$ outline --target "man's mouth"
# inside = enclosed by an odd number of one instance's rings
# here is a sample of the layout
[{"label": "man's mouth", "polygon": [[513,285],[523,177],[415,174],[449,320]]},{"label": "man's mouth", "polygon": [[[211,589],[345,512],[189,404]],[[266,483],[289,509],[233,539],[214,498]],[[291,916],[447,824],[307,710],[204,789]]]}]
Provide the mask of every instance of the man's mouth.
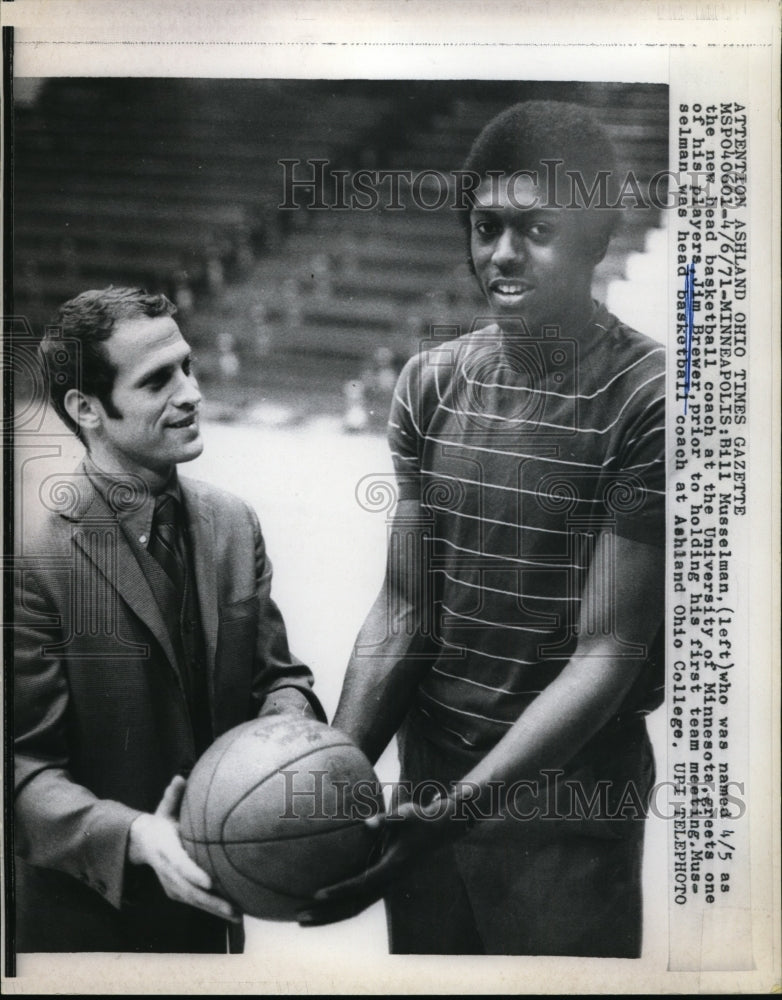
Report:
[{"label": "man's mouth", "polygon": [[490,281],[489,288],[492,293],[503,297],[514,298],[520,297],[526,292],[530,290],[532,286],[528,283],[520,280],[504,278],[495,278]]},{"label": "man's mouth", "polygon": [[196,423],[198,416],[197,412],[194,412],[177,421],[168,423],[168,426],[172,428],[183,428],[191,426]]}]

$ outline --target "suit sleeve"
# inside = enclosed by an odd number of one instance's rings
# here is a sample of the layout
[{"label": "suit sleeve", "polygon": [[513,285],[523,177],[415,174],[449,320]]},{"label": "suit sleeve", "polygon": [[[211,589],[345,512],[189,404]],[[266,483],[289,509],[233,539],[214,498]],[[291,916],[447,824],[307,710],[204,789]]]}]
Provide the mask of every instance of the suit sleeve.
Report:
[{"label": "suit sleeve", "polygon": [[314,679],[310,669],[290,653],[285,625],[282,615],[271,595],[273,571],[257,516],[251,510],[254,536],[256,588],[259,604],[259,622],[253,680],[253,695],[259,705],[261,715],[279,711],[293,711],[311,715],[325,723],[326,715],[313,689]]},{"label": "suit sleeve", "polygon": [[63,658],[46,653],[46,648],[61,639],[61,617],[56,601],[30,572],[20,571],[15,602],[14,663],[15,852],[30,865],[55,869],[75,877],[104,896],[115,908],[120,906],[123,894],[128,829],[140,812],[115,800],[100,799],[73,779],[69,771],[70,758],[68,717],[69,689]]}]

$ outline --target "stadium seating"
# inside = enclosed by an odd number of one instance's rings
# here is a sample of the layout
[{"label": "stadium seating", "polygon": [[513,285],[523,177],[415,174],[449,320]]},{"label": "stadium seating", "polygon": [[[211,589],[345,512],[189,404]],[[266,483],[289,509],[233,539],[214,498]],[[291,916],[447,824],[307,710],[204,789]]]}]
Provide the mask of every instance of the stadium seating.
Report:
[{"label": "stadium seating", "polygon": [[[622,161],[642,183],[668,164],[666,87],[435,81],[366,81],[50,79],[42,84],[34,101],[15,108],[15,308],[39,329],[58,302],[82,289],[113,283],[141,283],[175,296],[185,313],[194,301],[189,329],[207,353],[214,345],[216,330],[229,328],[239,354],[249,358],[265,352],[367,359],[382,345],[402,359],[434,324],[464,330],[481,314],[482,304],[466,263],[466,247],[457,216],[447,205],[433,212],[416,206],[405,192],[403,211],[381,206],[372,211],[307,211],[308,190],[293,190],[297,209],[280,210],[285,195],[282,159],[299,160],[297,177],[308,176],[307,159],[325,159],[331,170],[388,169],[449,171],[460,166],[476,133],[494,113],[516,100],[544,96],[577,99],[592,105],[611,132]],[[611,281],[624,279],[627,256],[644,252],[647,232],[659,223],[659,212],[649,207],[626,212],[622,227],[597,274],[596,293],[602,297]]]}]

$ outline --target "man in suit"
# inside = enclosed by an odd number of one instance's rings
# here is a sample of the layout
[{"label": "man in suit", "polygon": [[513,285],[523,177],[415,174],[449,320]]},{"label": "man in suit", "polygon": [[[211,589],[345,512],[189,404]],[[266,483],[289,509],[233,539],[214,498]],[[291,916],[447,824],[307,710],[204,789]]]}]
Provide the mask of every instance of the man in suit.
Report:
[{"label": "man in suit", "polygon": [[87,447],[77,473],[57,478],[41,496],[51,509],[37,533],[21,532],[15,611],[15,760],[16,942],[18,951],[234,951],[242,948],[241,914],[212,890],[209,876],[189,859],[179,837],[177,818],[187,774],[203,750],[221,733],[260,714],[286,712],[324,718],[309,669],[289,653],[284,622],[270,595],[272,572],[256,515],[243,501],[211,486],[177,476],[177,464],[197,458],[203,447],[199,424],[200,395],[188,347],[173,317],[176,308],[163,296],[125,287],[85,292],[64,305],[42,345],[54,409]]}]

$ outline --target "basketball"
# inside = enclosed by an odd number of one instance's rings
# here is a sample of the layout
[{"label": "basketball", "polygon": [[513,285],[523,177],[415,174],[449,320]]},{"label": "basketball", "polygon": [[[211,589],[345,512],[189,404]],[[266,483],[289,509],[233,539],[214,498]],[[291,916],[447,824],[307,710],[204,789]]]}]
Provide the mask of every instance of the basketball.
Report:
[{"label": "basketball", "polygon": [[362,821],[384,809],[378,781],[370,762],[345,734],[315,720],[282,714],[263,717],[238,726],[218,738],[196,764],[188,780],[180,812],[180,833],[185,849],[195,862],[213,878],[213,892],[232,902],[246,914],[268,920],[294,920],[319,889],[357,874],[367,867],[376,838]]}]

